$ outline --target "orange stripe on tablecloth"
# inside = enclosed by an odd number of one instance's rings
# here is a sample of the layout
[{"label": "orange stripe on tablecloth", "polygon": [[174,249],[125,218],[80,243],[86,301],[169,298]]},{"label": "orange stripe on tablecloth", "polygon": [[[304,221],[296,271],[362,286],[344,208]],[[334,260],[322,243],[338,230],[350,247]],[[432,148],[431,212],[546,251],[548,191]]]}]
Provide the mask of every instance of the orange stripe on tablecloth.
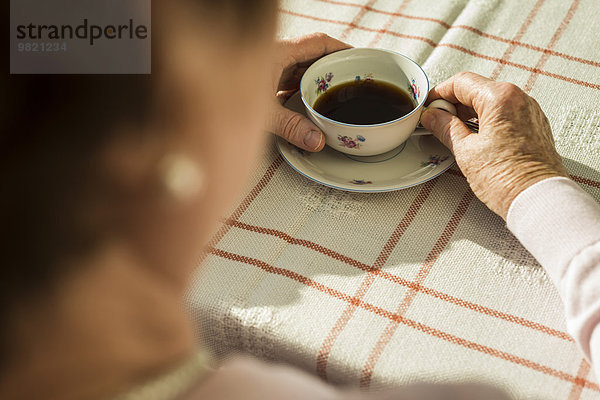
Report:
[{"label": "orange stripe on tablecloth", "polygon": [[584,359],[582,359],[580,366],[577,373],[576,380],[573,385],[569,394],[568,400],[579,400],[585,384],[587,376],[591,368],[590,364]]},{"label": "orange stripe on tablecloth", "polygon": [[310,249],[363,271],[372,273],[372,274],[392,282],[438,299],[476,312],[523,326],[564,340],[570,342],[574,342],[573,338],[565,332],[551,328],[545,325],[480,305],[416,283],[397,276],[380,269],[376,269],[372,266],[349,257],[311,241],[303,239],[295,238],[281,231],[269,228],[261,227],[244,223],[239,221],[227,220],[225,223],[237,228],[251,232],[273,236],[285,241],[290,244],[304,247]]},{"label": "orange stripe on tablecloth", "polygon": [[598,90],[600,90],[600,84],[596,84],[553,73],[542,70],[538,68],[534,68],[502,59],[481,54],[470,50],[460,46],[448,43],[439,43],[437,47],[445,47],[452,48],[475,57],[497,62],[511,66],[534,73],[550,77],[568,82],[574,84]]},{"label": "orange stripe on tablecloth", "polygon": [[[249,193],[241,202],[229,218],[231,220],[236,220],[240,218],[264,188],[268,185],[275,173],[282,164],[283,163],[283,159],[279,154],[276,159],[272,162],[260,180]],[[215,247],[231,229],[231,226],[226,224],[221,227],[208,243],[208,247]],[[208,252],[204,251],[200,258],[199,263],[200,264],[206,259]]]},{"label": "orange stripe on tablecloth", "polygon": [[497,358],[504,360],[571,383],[584,382],[582,386],[600,393],[600,386],[585,379],[580,379],[570,374],[503,351],[468,340],[442,331],[421,323],[396,314],[382,308],[366,302],[329,287],[312,279],[287,269],[273,266],[263,261],[210,247],[209,252],[214,255],[237,262],[241,262],[261,269],[268,273],[285,277],[317,290],[334,298],[356,306],[389,320],[401,323],[409,327],[451,343]]},{"label": "orange stripe on tablecloth", "polygon": [[[357,25],[353,28],[357,29],[370,32],[380,32],[402,38],[424,41],[433,47],[439,45],[430,39],[421,36],[409,35],[398,33],[391,31],[384,31],[381,29],[375,29]],[[349,25],[349,23],[344,21],[335,20],[308,15],[299,13],[281,8],[279,8],[279,12],[286,14],[302,18],[310,19],[315,21],[331,23],[343,25]]]},{"label": "orange stripe on tablecloth", "polygon": [[[356,26],[355,29],[373,32],[380,32],[402,38],[422,41],[433,47],[447,47],[457,50],[475,57],[502,63],[517,68],[531,72],[561,80],[581,86],[591,88],[596,90],[600,90],[600,84],[597,84],[579,80],[576,79],[530,67],[498,58],[489,56],[472,51],[461,46],[448,43],[436,43],[428,38],[412,35],[407,35],[390,31],[385,31],[377,29],[360,26]],[[348,22],[322,18],[303,14],[279,8],[280,12],[294,16],[318,21],[344,25],[348,25]]]},{"label": "orange stripe on tablecloth", "polygon": [[[538,0],[530,12],[527,16],[524,22],[519,29],[517,33],[513,38],[514,42],[520,41],[523,36],[533,21],[539,10],[545,1],[546,0]],[[490,76],[491,80],[496,80],[506,64],[499,63],[494,70]],[[506,50],[501,58],[503,60],[508,60],[516,48],[516,44],[512,43]]]},{"label": "orange stripe on tablecloth", "polygon": [[[426,183],[421,189],[398,225],[387,241],[374,263],[372,267],[368,267],[367,275],[364,277],[359,287],[355,293],[354,297],[362,300],[374,282],[376,277],[372,272],[381,268],[389,258],[393,250],[412,222],[431,193],[437,180],[433,180]],[[357,306],[352,304],[348,304],[322,343],[317,356],[316,367],[317,374],[326,381],[327,377],[327,365],[331,351],[341,333],[345,328],[356,310]]]},{"label": "orange stripe on tablecloth", "polygon": [[373,272],[373,267],[352,258],[308,240],[295,238],[284,232],[278,230],[252,225],[238,221],[230,220],[226,220],[224,223],[243,230],[251,232],[273,236],[285,241],[290,244],[295,245],[302,246],[320,253],[334,259],[349,265],[366,272]]},{"label": "orange stripe on tablecloth", "polygon": [[[428,295],[458,306],[469,309],[473,311],[523,326],[573,343],[574,339],[567,333],[521,317],[516,316],[496,310],[471,302],[458,298],[434,289],[410,282],[405,285],[411,287],[415,290]],[[398,279],[402,279],[389,274],[385,278],[391,281]]]},{"label": "orange stripe on tablecloth", "polygon": [[600,188],[600,182],[591,179],[578,176],[574,175],[570,175],[570,178],[576,182],[597,188]]},{"label": "orange stripe on tablecloth", "polygon": [[377,31],[377,35],[370,43],[367,47],[374,47],[381,39],[384,33],[389,29],[396,18],[397,14],[401,14],[403,10],[407,7],[411,0],[403,0],[399,7],[395,10],[395,15],[390,16],[382,29]]},{"label": "orange stripe on tablecloth", "polygon": [[[414,281],[415,285],[421,285],[428,275],[441,254],[448,244],[451,238],[459,225],[475,196],[472,191],[468,190],[463,196],[460,202],[434,246],[427,256]],[[391,321],[388,325],[371,351],[363,368],[360,380],[360,387],[365,388],[369,387],[375,366],[395,333],[399,324],[397,322]],[[415,288],[410,288],[398,307],[395,314],[402,316],[406,314],[418,292]]]},{"label": "orange stripe on tablecloth", "polygon": [[[554,47],[566,29],[571,21],[580,4],[581,0],[573,0],[572,4],[567,13],[556,30],[549,43],[547,47],[551,49]],[[532,91],[531,90],[536,81],[538,76],[537,72],[531,73],[527,82],[523,90],[526,92]],[[535,69],[539,70],[544,67],[546,63],[550,56],[547,54],[543,54],[540,59],[536,65]]]},{"label": "orange stripe on tablecloth", "polygon": [[345,40],[351,31],[355,29],[355,28],[360,22],[370,7],[374,4],[376,0],[369,0],[369,2],[365,5],[360,7],[360,9],[356,16],[354,17],[352,21],[342,33],[339,39],[343,41],[344,40]]},{"label": "orange stripe on tablecloth", "polygon": [[596,67],[600,67],[600,62],[579,57],[574,56],[546,48],[503,38],[497,35],[489,34],[472,27],[464,25],[454,25],[449,29],[464,29],[475,33],[481,36],[509,44],[513,44],[518,47],[521,47],[536,51],[568,60]]},{"label": "orange stripe on tablecloth", "polygon": [[[447,29],[460,29],[467,30],[482,37],[525,48],[554,56],[568,60],[593,66],[600,67],[600,62],[579,57],[567,54],[546,48],[541,47],[511,39],[507,39],[500,36],[488,33],[468,25],[451,25],[440,19],[419,16],[415,16],[401,13],[396,13],[378,9],[373,7],[368,7],[369,11],[386,15],[391,15],[412,20],[426,21],[436,23]],[[363,5],[354,3],[348,3],[332,0],[317,0],[319,1],[336,5],[356,7],[364,7]]]},{"label": "orange stripe on tablecloth", "polygon": [[382,10],[377,9],[373,7],[355,3],[348,3],[332,0],[318,0],[318,1],[335,5],[348,6],[355,7],[364,8],[371,12],[395,17],[399,17],[414,20],[418,20],[432,22],[436,23],[448,29],[451,27],[451,26],[442,20],[434,18],[415,16],[410,15],[399,12],[393,12]]}]

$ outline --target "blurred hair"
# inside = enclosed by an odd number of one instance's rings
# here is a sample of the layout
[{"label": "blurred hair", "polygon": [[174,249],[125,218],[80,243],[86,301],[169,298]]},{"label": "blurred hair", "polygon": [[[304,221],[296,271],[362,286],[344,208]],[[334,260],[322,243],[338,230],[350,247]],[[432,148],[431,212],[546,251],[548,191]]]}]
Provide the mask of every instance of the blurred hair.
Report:
[{"label": "blurred hair", "polygon": [[[152,77],[148,75],[10,75],[6,61],[2,68],[7,82],[5,99],[2,103],[0,142],[0,204],[2,273],[0,288],[0,367],[4,367],[12,338],[9,333],[12,313],[16,306],[44,296],[67,272],[68,260],[75,260],[93,250],[111,232],[110,221],[104,221],[95,214],[95,205],[107,200],[108,183],[98,169],[97,155],[116,136],[119,127],[128,125],[130,133],[142,135],[152,107]],[[272,21],[275,11],[275,0],[177,0],[197,5],[202,19],[236,28],[231,33],[242,40]],[[8,3],[3,9],[3,21],[8,32]],[[153,71],[158,56],[154,50]]]},{"label": "blurred hair", "polygon": [[248,36],[244,34],[257,32],[266,27],[269,27],[275,14],[276,8],[277,0],[216,0],[212,1],[208,0],[184,0],[199,7],[199,12],[203,14],[205,20],[212,20],[212,17],[216,17],[215,21],[222,22],[225,15],[225,20],[233,24],[230,26],[234,31],[237,40],[252,38],[252,35]]}]

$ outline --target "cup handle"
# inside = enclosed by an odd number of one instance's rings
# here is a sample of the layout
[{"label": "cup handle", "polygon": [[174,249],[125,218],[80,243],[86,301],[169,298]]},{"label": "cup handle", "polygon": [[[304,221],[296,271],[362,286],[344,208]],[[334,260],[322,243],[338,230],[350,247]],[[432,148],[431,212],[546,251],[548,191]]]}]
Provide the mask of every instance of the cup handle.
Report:
[{"label": "cup handle", "polygon": [[[455,105],[445,100],[442,99],[438,99],[431,102],[428,107],[425,107],[425,109],[430,108],[434,108],[443,110],[457,116],[457,111]],[[431,132],[423,129],[419,130],[420,131],[415,130],[411,136],[421,136],[432,135]],[[419,121],[417,128],[424,128]]]}]

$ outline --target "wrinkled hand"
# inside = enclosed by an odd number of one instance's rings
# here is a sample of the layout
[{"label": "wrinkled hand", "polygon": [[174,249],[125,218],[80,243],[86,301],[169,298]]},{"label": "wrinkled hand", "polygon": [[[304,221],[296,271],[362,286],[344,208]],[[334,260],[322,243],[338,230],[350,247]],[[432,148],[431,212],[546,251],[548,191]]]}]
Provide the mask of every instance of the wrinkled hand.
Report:
[{"label": "wrinkled hand", "polygon": [[273,80],[273,97],[269,112],[267,129],[299,147],[309,151],[321,151],[325,144],[325,138],[320,129],[304,116],[287,109],[282,104],[298,90],[302,76],[309,66],[320,57],[333,52],[352,47],[322,33],[318,33],[294,39],[283,41],[278,44],[277,57]]},{"label": "wrinkled hand", "polygon": [[[467,179],[476,196],[493,211],[505,219],[510,206],[517,195],[528,187],[546,178],[558,176],[569,176],[555,148],[551,128],[548,120],[537,102],[513,84],[493,81],[474,73],[463,72],[438,85],[431,90],[428,101],[442,98],[457,105],[459,118],[441,110],[429,109],[423,113],[421,123],[428,129],[454,153],[459,167]],[[479,134],[472,133],[462,121],[477,116],[479,120]]]}]

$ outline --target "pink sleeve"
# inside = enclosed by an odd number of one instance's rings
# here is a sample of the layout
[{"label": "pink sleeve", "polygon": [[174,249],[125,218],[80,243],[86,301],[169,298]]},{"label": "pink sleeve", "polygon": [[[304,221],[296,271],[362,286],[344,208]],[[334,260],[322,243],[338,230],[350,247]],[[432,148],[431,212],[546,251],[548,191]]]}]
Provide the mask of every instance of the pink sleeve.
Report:
[{"label": "pink sleeve", "polygon": [[568,178],[551,178],[533,185],[521,193],[512,204],[507,217],[508,227],[521,242],[543,266],[557,287],[564,303],[569,333],[574,337],[588,359],[592,362],[595,371],[600,372],[600,205],[588,194],[575,183]]}]

